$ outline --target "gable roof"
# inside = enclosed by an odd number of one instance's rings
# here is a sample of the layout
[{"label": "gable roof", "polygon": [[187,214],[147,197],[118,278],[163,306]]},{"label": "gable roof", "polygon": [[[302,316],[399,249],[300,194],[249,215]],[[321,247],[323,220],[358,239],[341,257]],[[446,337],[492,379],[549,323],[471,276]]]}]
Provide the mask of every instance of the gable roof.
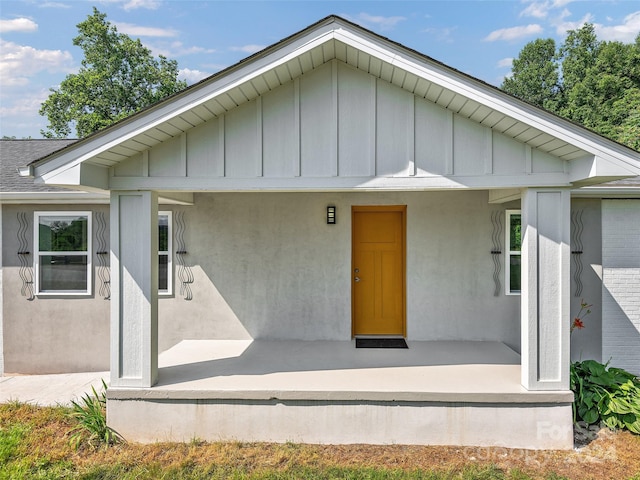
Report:
[{"label": "gable roof", "polygon": [[492,86],[336,16],[329,16],[305,29],[190,87],[118,123],[31,164],[30,171],[41,181],[51,181],[62,172],[81,164],[91,166],[96,188],[108,188],[107,169],[137,154],[182,134],[200,124],[224,114],[335,59],[345,63],[449,110],[460,117],[469,119],[494,131],[579,166],[570,180],[577,182],[599,178],[599,182],[640,174],[640,153],[514,97]]}]

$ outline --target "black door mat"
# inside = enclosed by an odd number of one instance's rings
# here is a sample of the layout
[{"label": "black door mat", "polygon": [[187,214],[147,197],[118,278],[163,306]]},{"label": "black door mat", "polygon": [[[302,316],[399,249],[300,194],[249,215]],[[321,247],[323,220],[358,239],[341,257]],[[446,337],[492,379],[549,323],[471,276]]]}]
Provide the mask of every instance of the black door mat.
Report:
[{"label": "black door mat", "polygon": [[386,348],[407,349],[408,346],[404,338],[356,338],[356,348]]}]

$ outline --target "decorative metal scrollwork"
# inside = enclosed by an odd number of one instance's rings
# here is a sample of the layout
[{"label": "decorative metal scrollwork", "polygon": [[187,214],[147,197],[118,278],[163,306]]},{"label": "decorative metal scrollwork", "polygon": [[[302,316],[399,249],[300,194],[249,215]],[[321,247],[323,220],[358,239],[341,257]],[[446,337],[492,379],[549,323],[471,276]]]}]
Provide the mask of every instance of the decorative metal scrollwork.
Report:
[{"label": "decorative metal scrollwork", "polygon": [[95,212],[96,226],[96,237],[97,249],[96,254],[98,262],[97,272],[100,283],[99,294],[101,296],[106,300],[110,300],[110,277],[109,254],[106,237],[107,227],[107,221],[106,221],[104,212]]},{"label": "decorative metal scrollwork", "polygon": [[575,289],[574,296],[579,297],[581,296],[583,287],[581,279],[583,268],[581,256],[583,252],[582,235],[584,228],[583,222],[582,220],[583,210],[576,210],[571,213],[572,231],[572,243],[573,247],[571,252],[573,257],[574,265],[574,277]]},{"label": "decorative metal scrollwork", "polygon": [[493,278],[495,287],[494,292],[494,296],[499,296],[501,289],[501,283],[500,279],[501,267],[502,241],[502,225],[503,211],[493,211],[491,215],[491,221],[493,226],[492,239],[492,248],[491,252],[494,264]]},{"label": "decorative metal scrollwork", "polygon": [[191,285],[194,281],[194,277],[190,266],[187,265],[185,261],[185,256],[189,252],[187,252],[184,240],[184,233],[186,229],[186,225],[184,219],[184,211],[179,211],[175,213],[176,232],[175,237],[177,246],[176,257],[178,264],[178,278],[181,284],[180,289],[180,295],[184,296],[185,300],[192,300],[193,296],[190,284]]},{"label": "decorative metal scrollwork", "polygon": [[22,282],[21,295],[30,301],[35,298],[33,284],[33,274],[31,261],[29,259],[31,252],[28,250],[29,244],[27,237],[27,233],[29,225],[27,219],[27,214],[24,212],[18,212],[17,217],[19,225],[17,236],[19,247],[17,254],[20,261],[19,275]]}]

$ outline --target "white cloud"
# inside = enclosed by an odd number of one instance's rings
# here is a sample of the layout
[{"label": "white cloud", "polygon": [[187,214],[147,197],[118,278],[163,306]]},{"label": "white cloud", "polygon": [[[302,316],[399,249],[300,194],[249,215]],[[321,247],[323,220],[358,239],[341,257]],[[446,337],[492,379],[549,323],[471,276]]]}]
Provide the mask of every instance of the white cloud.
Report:
[{"label": "white cloud", "polygon": [[633,42],[640,31],[640,11],[638,11],[628,15],[624,18],[624,22],[620,25],[606,26],[599,24],[594,25],[598,38],[602,40],[615,41],[620,41],[625,43],[629,43]]},{"label": "white cloud", "polygon": [[194,46],[189,47],[184,45],[181,41],[175,41],[170,43],[166,42],[158,44],[152,45],[145,43],[146,46],[152,51],[154,55],[162,55],[168,58],[173,58],[195,54],[208,54],[215,53],[216,49],[210,49],[202,47]]},{"label": "white cloud", "polygon": [[161,5],[162,2],[159,0],[97,0],[103,4],[121,4],[122,8],[126,11],[134,10],[144,8],[142,9],[154,10],[158,9]]},{"label": "white cloud", "polygon": [[19,74],[15,74],[9,75],[10,74],[5,74],[1,63],[0,66],[0,79],[2,83],[4,88],[15,87],[21,87],[25,86],[29,84],[29,78],[23,76],[19,76]]},{"label": "white cloud", "polygon": [[230,47],[230,50],[234,51],[238,51],[250,54],[257,52],[267,47],[265,45],[251,44],[247,44],[249,45],[239,46],[234,46]]},{"label": "white cloud", "polygon": [[29,78],[43,71],[54,72],[64,72],[68,73],[73,71],[73,60],[72,56],[68,51],[54,50],[38,50],[30,46],[19,45],[12,42],[0,40],[0,83],[4,86],[20,86],[28,84]]},{"label": "white cloud", "polygon": [[[570,30],[575,30],[580,28],[586,23],[593,23],[594,18],[592,14],[587,13],[580,20],[572,22],[570,21],[560,21],[554,25],[556,29],[556,33],[558,36],[562,36],[566,35],[566,32]],[[568,12],[564,11],[561,18],[562,19],[566,17]]]},{"label": "white cloud", "polygon": [[124,3],[123,7],[125,11],[128,11],[137,9],[142,8],[151,10],[155,10],[159,7],[161,2],[157,0],[129,0]]},{"label": "white cloud", "polygon": [[533,17],[541,19],[546,18],[549,12],[550,4],[548,1],[542,2],[536,2],[534,1],[529,4],[521,13],[520,11],[520,16]]},{"label": "white cloud", "polygon": [[0,20],[0,32],[4,33],[11,32],[34,32],[38,30],[38,26],[33,20],[26,18],[23,17],[10,20]]},{"label": "white cloud", "polygon": [[552,2],[553,8],[559,8],[564,7],[564,6],[574,2],[575,0],[555,0]]},{"label": "white cloud", "polygon": [[129,35],[139,37],[137,36],[150,37],[176,37],[179,32],[170,28],[166,29],[164,28],[143,26],[127,23],[123,23],[113,22],[119,32]]},{"label": "white cloud", "polygon": [[565,19],[566,18],[571,16],[571,12],[567,9],[563,9],[558,15],[556,19],[552,21],[552,24],[556,24]]},{"label": "white cloud", "polygon": [[500,68],[511,68],[513,63],[513,58],[511,57],[506,57],[508,58],[504,58],[498,61],[497,66]]},{"label": "white cloud", "polygon": [[188,68],[184,68],[179,70],[179,74],[178,75],[179,79],[184,80],[190,85],[196,83],[201,80],[211,75],[211,73],[205,72],[198,70],[193,70]]},{"label": "white cloud", "polygon": [[544,31],[541,26],[537,24],[528,24],[530,25],[513,27],[496,30],[490,33],[484,40],[491,42],[501,40],[511,41],[534,35],[540,34]]},{"label": "white cloud", "polygon": [[0,135],[16,136],[17,138],[21,138],[30,136],[36,138],[40,136],[39,131],[45,128],[47,122],[45,118],[39,115],[39,111],[43,102],[47,99],[50,93],[47,88],[30,89],[23,89],[17,92],[13,91],[5,93],[3,91],[0,101]]},{"label": "white cloud", "polygon": [[38,7],[43,8],[58,8],[67,9],[71,8],[71,5],[58,2],[43,2],[38,4]]},{"label": "white cloud", "polygon": [[528,5],[520,14],[520,16],[532,17],[542,19],[546,18],[549,14],[551,10],[553,10],[561,8],[576,0],[555,0],[551,1],[547,0],[543,1],[538,1],[524,0],[523,3],[527,3]]},{"label": "white cloud", "polygon": [[438,41],[449,43],[453,42],[453,34],[458,27],[447,27],[443,28],[427,28],[423,30],[424,32],[435,36]]},{"label": "white cloud", "polygon": [[6,101],[10,99],[3,99],[2,105],[0,107],[0,116],[5,117],[32,117],[37,115],[42,103],[47,99],[50,93],[48,90],[41,90],[35,93],[31,92],[18,96],[12,96],[10,101]]},{"label": "white cloud", "polygon": [[378,28],[381,30],[391,30],[400,22],[406,20],[406,17],[400,16],[391,16],[389,17],[373,15],[363,12],[355,16],[344,15],[346,18],[367,28]]}]

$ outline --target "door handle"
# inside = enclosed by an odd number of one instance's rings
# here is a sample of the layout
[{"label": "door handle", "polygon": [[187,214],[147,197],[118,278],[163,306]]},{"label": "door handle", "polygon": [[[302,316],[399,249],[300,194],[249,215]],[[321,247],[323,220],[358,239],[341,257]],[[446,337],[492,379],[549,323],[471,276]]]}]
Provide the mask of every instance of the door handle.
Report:
[{"label": "door handle", "polygon": [[357,282],[355,283],[360,282],[360,278],[356,276],[354,279],[354,281]]}]

